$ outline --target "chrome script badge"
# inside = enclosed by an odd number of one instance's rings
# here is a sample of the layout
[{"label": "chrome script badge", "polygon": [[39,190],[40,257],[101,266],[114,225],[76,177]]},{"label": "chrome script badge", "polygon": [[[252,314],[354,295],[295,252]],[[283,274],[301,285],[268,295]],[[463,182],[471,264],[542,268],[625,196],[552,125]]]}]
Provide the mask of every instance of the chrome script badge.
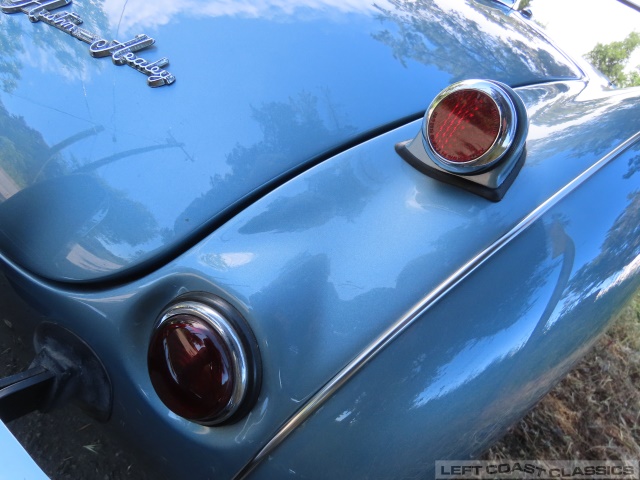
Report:
[{"label": "chrome script badge", "polygon": [[50,13],[51,11],[71,4],[73,0],[43,0],[39,1],[25,0],[9,0],[9,2],[0,4],[0,10],[6,14],[11,14],[21,12],[27,15],[31,23],[41,21],[62,31],[89,45],[89,53],[96,58],[110,56],[114,64],[120,66],[125,64],[148,76],[147,82],[150,87],[158,87],[175,83],[176,77],[162,68],[170,63],[167,58],[162,58],[154,62],[150,62],[138,56],[133,53],[150,46],[155,43],[154,39],[145,35],[138,35],[131,40],[124,42],[106,40],[79,26],[84,22],[76,13],[68,12]]}]

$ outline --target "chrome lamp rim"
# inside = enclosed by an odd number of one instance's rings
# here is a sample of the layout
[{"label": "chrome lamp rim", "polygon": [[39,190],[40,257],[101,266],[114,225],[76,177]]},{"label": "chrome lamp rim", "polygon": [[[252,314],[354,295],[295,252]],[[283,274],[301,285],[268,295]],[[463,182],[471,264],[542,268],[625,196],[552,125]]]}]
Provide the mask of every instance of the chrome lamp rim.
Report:
[{"label": "chrome lamp rim", "polygon": [[250,370],[247,352],[240,337],[231,323],[219,312],[209,305],[195,301],[185,300],[167,307],[161,314],[155,329],[179,315],[190,315],[201,319],[214,329],[229,350],[231,357],[231,363],[235,380],[234,388],[230,400],[222,411],[214,417],[200,419],[191,421],[206,426],[214,426],[223,423],[235,414],[246,397],[250,375]]},{"label": "chrome lamp rim", "polygon": [[[513,143],[516,135],[518,124],[518,117],[515,105],[509,94],[499,84],[485,80],[465,80],[451,85],[440,92],[431,103],[423,118],[422,129],[423,143],[427,152],[436,165],[448,172],[460,174],[468,174],[483,171],[499,162],[506,155]],[[493,143],[485,153],[478,157],[466,162],[455,162],[442,157],[435,149],[429,137],[428,128],[431,116],[440,103],[451,94],[465,90],[478,91],[487,95],[493,102],[497,108],[500,116],[498,133]]]}]

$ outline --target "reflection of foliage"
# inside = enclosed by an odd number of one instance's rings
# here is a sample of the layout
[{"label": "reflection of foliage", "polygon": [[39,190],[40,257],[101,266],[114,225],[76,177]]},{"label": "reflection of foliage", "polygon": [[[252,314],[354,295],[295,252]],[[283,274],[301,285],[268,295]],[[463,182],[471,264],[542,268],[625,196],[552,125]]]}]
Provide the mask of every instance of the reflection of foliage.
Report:
[{"label": "reflection of foliage", "polygon": [[267,181],[285,173],[287,169],[299,164],[301,159],[312,158],[341,143],[355,133],[355,128],[340,121],[338,113],[325,92],[327,99],[324,106],[328,113],[328,123],[320,112],[318,97],[303,91],[295,97],[290,97],[287,102],[270,102],[262,105],[258,108],[252,106],[252,117],[258,124],[263,133],[263,138],[249,147],[237,144],[227,156],[227,162],[233,171],[224,175],[218,174],[211,178],[211,190],[195,200],[176,221],[176,230],[187,224],[188,218],[201,216],[193,212],[207,207],[213,197],[234,198],[244,195],[248,188],[259,188]]},{"label": "reflection of foliage", "polygon": [[[334,145],[338,141],[344,139],[350,131],[355,131],[353,127],[345,126],[341,127],[336,121],[336,128],[331,129],[326,126],[319,112],[317,97],[307,92],[301,92],[297,97],[289,98],[288,102],[273,102],[267,103],[258,108],[252,107],[252,118],[259,124],[263,134],[263,140],[249,147],[237,145],[227,157],[227,163],[233,167],[234,176],[239,175],[243,178],[251,178],[256,170],[257,162],[263,170],[265,165],[269,165],[269,170],[276,171],[280,168],[282,159],[290,159],[303,149],[307,150],[316,143],[318,148],[322,148],[321,144],[328,145]],[[329,108],[333,111],[330,104]]]},{"label": "reflection of foliage", "polygon": [[[346,162],[335,168],[316,173],[308,181],[308,188],[296,195],[288,198],[280,197],[271,204],[267,210],[252,219],[244,226],[239,231],[245,234],[269,231],[276,229],[290,231],[299,231],[319,226],[339,216],[351,221],[362,212],[368,203],[368,199],[374,192],[372,184],[359,179],[351,163]],[[279,221],[283,216],[287,218],[286,225]]]},{"label": "reflection of foliage", "polygon": [[636,172],[640,171],[640,155],[636,155],[629,160],[629,169],[627,173],[623,176],[623,178],[628,179],[632,177]]},{"label": "reflection of foliage", "polygon": [[0,34],[0,82],[4,91],[9,92],[13,91],[17,87],[17,82],[20,78],[20,70],[22,65],[15,57],[24,50],[20,37],[20,31],[16,22],[8,21],[1,27],[5,34]]},{"label": "reflection of foliage", "polygon": [[9,114],[5,107],[0,102],[0,165],[18,186],[24,187],[31,183],[42,166],[50,156],[50,151],[41,134],[27,125],[23,118]]},{"label": "reflection of foliage", "polygon": [[574,285],[579,286],[580,291],[589,291],[601,281],[614,275],[619,269],[621,264],[628,264],[640,254],[640,191],[636,191],[629,196],[629,204],[622,214],[618,217],[609,231],[602,245],[600,254],[591,262],[580,269],[572,281]]},{"label": "reflection of foliage", "polygon": [[113,245],[117,245],[125,243],[131,246],[140,245],[151,240],[157,235],[158,225],[156,220],[146,207],[142,203],[134,201],[128,198],[126,193],[110,189],[109,192],[109,209],[112,213],[107,215],[102,221],[99,228],[100,236],[109,243]]},{"label": "reflection of foliage", "polygon": [[[389,0],[396,8],[390,11],[379,6],[381,22],[391,21],[395,24],[397,33],[387,29],[374,34],[374,38],[392,48],[393,56],[405,65],[411,60],[427,65],[436,65],[438,69],[450,73],[452,82],[472,76],[476,78],[492,78],[500,80],[529,78],[533,75],[572,76],[572,71],[568,66],[558,63],[550,54],[547,46],[534,30],[528,29],[499,9],[476,2],[467,2],[467,6],[473,9],[491,25],[491,31],[484,28],[485,24],[477,22],[459,10],[445,10],[436,3],[426,0]],[[499,34],[491,34],[496,28],[500,29]]]},{"label": "reflection of foliage", "polygon": [[611,80],[612,83],[621,88],[632,86],[640,86],[640,74],[637,70],[627,74],[624,70],[629,59],[634,50],[640,45],[640,35],[636,32],[631,32],[624,40],[612,42],[607,44],[598,43],[585,57],[598,69]]},{"label": "reflection of foliage", "polygon": [[[22,66],[19,56],[23,52],[33,50],[33,46],[46,53],[46,57],[56,58],[55,62],[68,74],[75,77],[82,75],[84,70],[83,63],[89,59],[88,45],[75,39],[53,27],[38,28],[31,24],[25,14],[20,13],[0,14],[2,19],[2,28],[0,28],[0,83],[4,91],[10,92],[16,88]],[[72,5],[71,11],[76,11],[84,21],[82,27],[98,35],[109,31],[107,18],[102,5],[105,0],[92,0]]]},{"label": "reflection of foliage", "polygon": [[530,8],[531,0],[520,0],[519,4],[518,5],[518,10],[523,10],[526,8]]},{"label": "reflection of foliage", "polygon": [[[6,174],[22,191],[7,201],[18,213],[13,224],[6,218],[3,226],[9,230],[20,231],[24,218],[29,217],[32,222],[41,226],[41,231],[49,232],[49,240],[55,237],[54,231],[65,230],[60,244],[66,244],[69,238],[88,228],[86,225],[96,222],[96,233],[105,243],[115,245],[124,243],[134,246],[153,240],[157,233],[158,227],[156,220],[143,204],[130,200],[124,192],[117,191],[89,176],[83,175],[65,175],[67,171],[60,152],[69,142],[85,137],[90,133],[95,134],[99,129],[92,129],[81,133],[56,146],[49,147],[39,132],[28,126],[23,118],[9,113],[0,102],[0,167]],[[76,204],[79,197],[85,199],[81,208]],[[49,199],[50,203],[46,206],[38,199]],[[34,184],[35,179],[50,179]],[[65,216],[72,217],[65,225]],[[46,175],[38,175],[44,168]],[[107,252],[105,258],[112,256]]]}]

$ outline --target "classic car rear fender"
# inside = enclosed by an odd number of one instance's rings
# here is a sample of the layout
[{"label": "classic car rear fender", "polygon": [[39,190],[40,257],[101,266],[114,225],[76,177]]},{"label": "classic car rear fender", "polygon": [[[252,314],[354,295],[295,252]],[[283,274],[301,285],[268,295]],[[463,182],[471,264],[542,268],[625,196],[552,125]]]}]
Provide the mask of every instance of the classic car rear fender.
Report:
[{"label": "classic car rear fender", "polygon": [[468,269],[458,272],[417,306],[406,330],[356,373],[343,369],[333,381],[342,385],[344,377],[354,377],[341,388],[318,394],[284,427],[245,470],[253,478],[317,478],[320,470],[323,478],[351,477],[368,478],[433,478],[437,459],[468,459],[483,452],[546,393],[578,361],[640,285],[640,249],[638,243],[640,200],[637,166],[640,159],[640,140],[636,142],[583,184],[575,183],[572,190],[553,199],[542,211],[534,212],[508,244],[497,244],[486,251]]},{"label": "classic car rear fender", "polygon": [[[414,122],[348,150],[307,171],[260,199],[185,253],[153,273],[122,286],[98,289],[46,282],[12,265],[12,282],[48,319],[59,322],[85,340],[103,361],[113,382],[114,402],[112,424],[151,454],[159,467],[177,477],[232,477],[249,463],[334,376],[459,271],[488,249],[493,253],[472,268],[408,328],[377,354],[289,439],[268,454],[274,457],[255,473],[300,471],[310,474],[331,469],[363,469],[367,450],[394,460],[385,467],[408,473],[419,450],[427,471],[433,458],[471,454],[536,400],[604,328],[607,319],[637,285],[638,168],[639,91],[604,92],[576,81],[531,86],[517,90],[527,105],[531,122],[525,165],[504,199],[497,204],[424,176],[395,154],[394,144],[415,137],[421,122]],[[146,353],[151,332],[161,309],[181,293],[204,290],[223,297],[243,314],[258,340],[263,367],[263,387],[253,410],[240,422],[210,429],[173,415],[157,398],[147,374]]]}]

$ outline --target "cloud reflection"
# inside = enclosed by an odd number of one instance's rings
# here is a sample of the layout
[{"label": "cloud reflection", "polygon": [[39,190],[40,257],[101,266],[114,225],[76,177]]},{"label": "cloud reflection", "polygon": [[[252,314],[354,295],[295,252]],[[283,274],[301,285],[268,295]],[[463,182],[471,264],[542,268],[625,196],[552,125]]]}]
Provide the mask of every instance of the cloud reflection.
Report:
[{"label": "cloud reflection", "polygon": [[[313,18],[319,14],[336,13],[354,13],[369,14],[377,11],[372,0],[214,0],[186,0],[178,3],[173,0],[156,0],[152,2],[141,0],[106,0],[104,4],[104,10],[112,27],[117,27],[121,34],[129,33],[135,29],[148,29],[168,24],[177,15],[184,15],[192,17],[239,17],[276,19],[280,17],[284,18],[296,15],[296,21],[306,17]],[[387,0],[376,1],[376,5],[387,6]]]}]

